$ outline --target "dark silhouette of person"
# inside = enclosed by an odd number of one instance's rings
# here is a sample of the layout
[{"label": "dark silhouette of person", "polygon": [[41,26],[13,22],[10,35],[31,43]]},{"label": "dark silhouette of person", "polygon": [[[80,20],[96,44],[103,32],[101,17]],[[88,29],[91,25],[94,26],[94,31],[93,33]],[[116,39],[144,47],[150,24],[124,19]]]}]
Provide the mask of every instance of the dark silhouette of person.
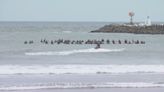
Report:
[{"label": "dark silhouette of person", "polygon": [[29,44],[33,44],[34,43],[32,39],[30,42],[29,40]]},{"label": "dark silhouette of person", "polygon": [[51,40],[51,44],[54,44],[53,40]]},{"label": "dark silhouette of person", "polygon": [[145,41],[141,41],[141,44],[145,44]]},{"label": "dark silhouette of person", "polygon": [[106,43],[109,44],[110,44],[110,40],[106,40]]},{"label": "dark silhouette of person", "polygon": [[121,44],[121,40],[118,40],[118,43]]},{"label": "dark silhouette of person", "polygon": [[128,43],[126,39],[124,42],[126,45]]},{"label": "dark silhouette of person", "polygon": [[29,42],[25,41],[24,44],[27,44]]},{"label": "dark silhouette of person", "polygon": [[100,44],[97,44],[96,48],[95,46],[95,49],[99,49],[100,48]]},{"label": "dark silhouette of person", "polygon": [[112,43],[115,44],[115,42],[116,41],[112,40]]}]

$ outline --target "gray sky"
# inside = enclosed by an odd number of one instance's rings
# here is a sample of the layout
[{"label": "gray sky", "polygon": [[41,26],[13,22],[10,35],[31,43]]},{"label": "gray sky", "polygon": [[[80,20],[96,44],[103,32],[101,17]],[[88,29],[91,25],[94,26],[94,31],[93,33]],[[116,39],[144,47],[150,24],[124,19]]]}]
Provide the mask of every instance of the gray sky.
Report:
[{"label": "gray sky", "polygon": [[110,22],[115,21],[129,21],[128,11],[134,11],[135,13],[135,17],[134,17],[136,21],[144,21],[148,15],[149,15],[152,21],[160,21],[164,22],[164,0],[0,0],[0,21],[106,21]]}]

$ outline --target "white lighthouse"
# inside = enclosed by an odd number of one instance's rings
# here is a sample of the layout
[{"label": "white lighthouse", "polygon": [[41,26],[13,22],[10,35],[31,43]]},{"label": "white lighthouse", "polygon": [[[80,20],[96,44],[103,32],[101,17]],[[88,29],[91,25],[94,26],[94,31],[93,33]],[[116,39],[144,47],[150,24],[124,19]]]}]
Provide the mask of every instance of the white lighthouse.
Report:
[{"label": "white lighthouse", "polygon": [[147,26],[151,26],[152,25],[151,20],[149,16],[147,16],[147,18],[145,22],[146,27]]}]

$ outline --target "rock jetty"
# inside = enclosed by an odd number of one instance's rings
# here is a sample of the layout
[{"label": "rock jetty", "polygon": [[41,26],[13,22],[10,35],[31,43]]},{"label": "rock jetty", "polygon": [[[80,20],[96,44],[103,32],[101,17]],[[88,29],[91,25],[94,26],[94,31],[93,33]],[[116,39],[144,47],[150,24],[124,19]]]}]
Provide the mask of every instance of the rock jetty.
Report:
[{"label": "rock jetty", "polygon": [[141,25],[137,25],[123,24],[112,24],[110,25],[104,25],[106,26],[99,28],[101,29],[90,31],[93,33],[97,32],[110,33],[127,33],[142,34],[164,34],[164,26],[163,24],[159,25],[158,23],[158,25],[156,24],[150,25],[152,26]]}]

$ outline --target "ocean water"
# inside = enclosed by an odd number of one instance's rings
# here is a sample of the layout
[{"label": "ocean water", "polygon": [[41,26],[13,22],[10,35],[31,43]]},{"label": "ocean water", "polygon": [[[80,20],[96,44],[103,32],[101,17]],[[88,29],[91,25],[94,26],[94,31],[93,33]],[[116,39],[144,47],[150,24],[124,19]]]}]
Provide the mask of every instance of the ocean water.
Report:
[{"label": "ocean water", "polygon": [[[87,90],[89,92],[107,92],[107,90],[122,92],[115,89],[124,89],[129,90],[136,89],[139,91],[142,89],[158,89],[154,91],[159,92],[164,90],[164,35],[154,35],[118,33],[90,33],[90,31],[95,30],[105,25],[111,23],[103,22],[0,22],[0,91],[25,92],[30,92],[34,91],[41,92],[50,92],[53,90],[61,92],[83,92]],[[125,39],[126,40],[130,41],[134,40],[145,41],[145,44],[102,44],[100,49],[94,49],[96,45],[94,44],[50,44],[51,40],[59,40],[57,39],[72,40],[100,40],[104,39],[106,41],[107,39],[116,41],[121,40],[123,43]],[[40,40],[46,39],[49,43],[44,45]],[[34,42],[31,44],[24,44],[30,41]]]}]

